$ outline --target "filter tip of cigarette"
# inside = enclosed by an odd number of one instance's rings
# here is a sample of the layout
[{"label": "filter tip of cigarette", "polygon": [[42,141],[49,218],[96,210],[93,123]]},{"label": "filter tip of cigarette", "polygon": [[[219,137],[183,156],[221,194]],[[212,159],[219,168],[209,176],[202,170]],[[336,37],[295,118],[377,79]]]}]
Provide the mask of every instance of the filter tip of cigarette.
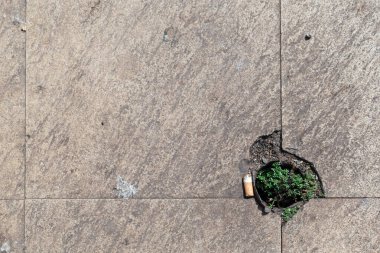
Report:
[{"label": "filter tip of cigarette", "polygon": [[253,197],[254,195],[253,182],[252,177],[253,176],[249,173],[243,177],[244,191],[245,197]]}]

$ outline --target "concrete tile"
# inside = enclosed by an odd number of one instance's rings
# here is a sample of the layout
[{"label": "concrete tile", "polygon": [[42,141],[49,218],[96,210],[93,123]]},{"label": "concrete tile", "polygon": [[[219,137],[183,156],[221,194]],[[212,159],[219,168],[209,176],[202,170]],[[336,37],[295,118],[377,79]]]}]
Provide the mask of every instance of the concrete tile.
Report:
[{"label": "concrete tile", "polygon": [[24,1],[18,0],[12,0],[10,1],[0,1],[0,120],[1,124],[0,131],[0,198],[7,199],[21,199],[24,195],[24,136],[25,122],[24,120],[25,110],[25,33],[20,29],[25,19],[25,6]]},{"label": "concrete tile", "polygon": [[144,200],[130,199],[125,201],[119,200],[27,200],[26,234],[27,246],[27,252],[170,252],[280,252],[281,242],[280,231],[282,227],[279,215],[269,215],[263,216],[252,201],[233,199],[218,200],[214,199],[182,200]]},{"label": "concrete tile", "polygon": [[[380,134],[380,59],[379,46],[380,2],[376,0],[362,1],[308,1],[284,0],[282,4],[282,23],[283,39],[282,44],[283,62],[283,147],[315,163],[324,183],[327,196],[380,197]],[[311,39],[305,41],[305,34],[311,34]]]},{"label": "concrete tile", "polygon": [[24,217],[23,200],[0,200],[0,253],[18,253],[23,252],[24,246]]},{"label": "concrete tile", "polygon": [[240,197],[242,193],[238,165],[241,159],[248,157],[248,148],[259,135],[268,134],[279,127],[279,3],[242,0],[236,1],[163,1],[146,3],[137,1],[74,1],[28,0],[28,7],[27,76],[28,133],[30,137],[27,150],[27,197],[59,197],[72,198],[115,197],[114,189],[118,175],[137,189],[136,198],[193,197]]},{"label": "concrete tile", "polygon": [[375,253],[379,252],[380,238],[380,199],[326,199],[312,200],[305,205],[303,210],[297,213],[283,228],[283,253],[289,252],[293,253],[300,252],[304,253],[311,252],[315,253],[320,252],[338,252],[350,253],[354,252],[361,253]]}]

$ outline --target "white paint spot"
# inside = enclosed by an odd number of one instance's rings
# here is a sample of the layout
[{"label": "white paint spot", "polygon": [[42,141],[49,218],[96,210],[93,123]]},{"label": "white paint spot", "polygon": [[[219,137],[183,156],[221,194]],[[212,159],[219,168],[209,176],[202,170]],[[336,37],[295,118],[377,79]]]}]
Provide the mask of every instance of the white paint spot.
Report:
[{"label": "white paint spot", "polygon": [[117,177],[117,186],[116,184],[117,196],[120,198],[124,198],[126,199],[132,197],[137,193],[137,189],[134,185],[130,184],[123,179],[122,177],[118,176]]},{"label": "white paint spot", "polygon": [[17,16],[16,15],[13,19],[13,24],[15,25],[19,25],[24,22]]},{"label": "white paint spot", "polygon": [[0,249],[0,252],[4,252],[9,253],[11,248],[10,247],[8,240],[7,242],[3,243]]},{"label": "white paint spot", "polygon": [[239,60],[235,62],[235,66],[236,70],[241,71],[246,69],[248,64],[249,63],[247,59],[239,59]]}]

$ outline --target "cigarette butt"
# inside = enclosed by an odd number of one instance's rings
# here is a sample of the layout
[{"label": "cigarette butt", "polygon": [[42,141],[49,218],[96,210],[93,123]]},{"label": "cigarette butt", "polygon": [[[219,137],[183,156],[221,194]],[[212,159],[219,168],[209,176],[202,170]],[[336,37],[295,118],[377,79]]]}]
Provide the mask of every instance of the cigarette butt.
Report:
[{"label": "cigarette butt", "polygon": [[244,191],[245,197],[250,198],[248,197],[253,197],[254,195],[253,185],[252,176],[249,172],[248,174],[247,174],[243,177]]}]

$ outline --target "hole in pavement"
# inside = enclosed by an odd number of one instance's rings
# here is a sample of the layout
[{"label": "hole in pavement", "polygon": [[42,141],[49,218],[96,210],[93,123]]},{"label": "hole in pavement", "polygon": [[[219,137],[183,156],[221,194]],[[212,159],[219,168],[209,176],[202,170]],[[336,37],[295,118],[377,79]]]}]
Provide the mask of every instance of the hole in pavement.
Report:
[{"label": "hole in pavement", "polygon": [[257,190],[262,200],[265,201],[268,206],[273,207],[286,208],[300,201],[307,201],[317,196],[318,182],[316,175],[310,171],[303,172],[301,169],[289,163],[276,161],[277,162],[271,162],[262,167],[257,174],[255,182]]},{"label": "hole in pavement", "polygon": [[312,36],[310,34],[306,34],[304,38],[306,39],[304,40],[310,40]]},{"label": "hole in pavement", "polygon": [[324,192],[321,179],[314,165],[310,162],[296,155],[282,149],[281,144],[281,132],[278,130],[269,135],[261,136],[254,142],[250,148],[250,160],[245,160],[246,166],[243,166],[252,173],[255,199],[265,214],[266,213],[273,212],[281,214],[283,221],[287,221],[308,201],[313,198],[320,198],[324,196]]}]

